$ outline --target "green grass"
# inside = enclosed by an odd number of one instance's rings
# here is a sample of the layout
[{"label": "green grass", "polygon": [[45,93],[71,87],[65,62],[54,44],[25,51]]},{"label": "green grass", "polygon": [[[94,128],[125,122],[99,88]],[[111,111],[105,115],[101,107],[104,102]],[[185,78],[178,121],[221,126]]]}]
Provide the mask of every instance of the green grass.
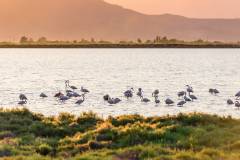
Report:
[{"label": "green grass", "polygon": [[157,160],[240,160],[240,120],[229,117],[221,117],[214,115],[201,114],[197,113],[189,114],[180,114],[176,116],[156,117],[145,117],[138,115],[125,115],[117,117],[110,117],[106,119],[102,119],[92,112],[86,113],[76,116],[67,113],[63,113],[56,117],[45,117],[40,114],[36,114],[31,112],[26,109],[20,109],[8,110],[0,109],[0,159],[13,160],[24,160],[32,159],[41,160],[56,159],[103,160],[148,160],[150,159]]}]

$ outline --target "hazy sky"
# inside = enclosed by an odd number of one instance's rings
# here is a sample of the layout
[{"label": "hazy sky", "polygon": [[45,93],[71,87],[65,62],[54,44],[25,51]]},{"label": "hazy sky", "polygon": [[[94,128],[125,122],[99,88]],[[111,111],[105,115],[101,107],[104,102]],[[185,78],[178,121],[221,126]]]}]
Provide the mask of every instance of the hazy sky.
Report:
[{"label": "hazy sky", "polygon": [[121,5],[127,8],[133,9],[144,13],[151,14],[158,14],[169,13],[181,15],[189,17],[204,18],[240,18],[240,0],[105,0],[106,2],[110,2],[112,3]]}]

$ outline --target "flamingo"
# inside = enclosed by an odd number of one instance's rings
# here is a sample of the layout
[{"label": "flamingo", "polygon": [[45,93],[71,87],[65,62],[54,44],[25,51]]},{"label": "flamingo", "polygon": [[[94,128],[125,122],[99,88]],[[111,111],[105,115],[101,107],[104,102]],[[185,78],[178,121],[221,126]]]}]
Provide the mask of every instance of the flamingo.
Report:
[{"label": "flamingo", "polygon": [[78,88],[74,86],[70,86],[71,89],[74,90],[78,89]]},{"label": "flamingo", "polygon": [[230,99],[228,99],[227,102],[228,105],[233,105],[235,103]]},{"label": "flamingo", "polygon": [[70,97],[62,95],[59,97],[60,102],[61,101],[66,101],[70,99]]},{"label": "flamingo", "polygon": [[65,81],[65,86],[68,87],[69,87],[73,90],[79,89],[78,88],[74,86],[70,86],[70,81],[68,80]]},{"label": "flamingo", "polygon": [[84,94],[89,93],[89,90],[88,90],[83,87],[81,87],[81,92],[86,93]]},{"label": "flamingo", "polygon": [[69,92],[65,95],[71,98],[72,96],[73,98],[73,92]]},{"label": "flamingo", "polygon": [[42,93],[40,95],[41,98],[47,98],[48,96],[46,94]]},{"label": "flamingo", "polygon": [[179,93],[177,94],[179,98],[184,96],[186,93],[185,91],[179,91],[181,92],[177,92]]},{"label": "flamingo", "polygon": [[186,85],[187,89],[187,92],[191,93],[189,92],[193,93],[194,92],[192,87],[188,85]]},{"label": "flamingo", "polygon": [[216,94],[214,95],[221,93],[216,89],[210,88],[209,91],[209,93],[214,94]]},{"label": "flamingo", "polygon": [[20,102],[19,100],[18,104],[21,105],[27,104],[27,100],[28,100],[26,96],[27,95],[21,94],[19,96]]},{"label": "flamingo", "polygon": [[17,103],[20,105],[28,104],[27,103],[27,101],[24,101],[22,100]]},{"label": "flamingo", "polygon": [[111,97],[107,94],[103,96],[103,100],[105,101],[109,101],[107,100]]},{"label": "flamingo", "polygon": [[59,92],[55,94],[55,95],[53,96],[58,98],[64,95],[63,93]]},{"label": "flamingo", "polygon": [[141,101],[145,103],[147,103],[151,101],[147,98],[145,98],[141,97]]},{"label": "flamingo", "polygon": [[131,89],[124,92],[124,96],[128,99],[133,97],[133,91],[134,91],[132,87]]},{"label": "flamingo", "polygon": [[111,105],[115,104],[114,99],[109,97],[110,98],[106,101]]},{"label": "flamingo", "polygon": [[115,104],[119,103],[120,101],[121,103],[121,99],[117,98],[114,99]]},{"label": "flamingo", "polygon": [[[193,100],[191,99],[189,97],[188,98],[186,93],[185,93],[184,100],[187,102],[189,102]],[[190,92],[189,93],[190,95]]]},{"label": "flamingo", "polygon": [[85,95],[83,93],[82,98],[83,99],[79,99],[75,104],[81,105],[85,100]]},{"label": "flamingo", "polygon": [[240,91],[237,93],[236,93],[235,97],[237,97],[237,99],[240,99]]},{"label": "flamingo", "polygon": [[189,96],[192,100],[193,101],[198,99],[196,96],[189,93]]},{"label": "flamingo", "polygon": [[239,110],[240,108],[240,102],[238,101],[237,102],[236,100],[235,105]]},{"label": "flamingo", "polygon": [[174,101],[169,98],[168,97],[165,101],[165,102],[167,105],[171,105],[174,104]]},{"label": "flamingo", "polygon": [[216,94],[220,93],[220,91],[216,89],[214,91],[215,95]]},{"label": "flamingo", "polygon": [[120,98],[111,98],[108,94],[103,96],[104,101],[106,101],[110,104],[117,104],[122,101],[121,100]]},{"label": "flamingo", "polygon": [[159,101],[158,96],[153,97],[155,98],[155,103],[158,104],[160,103],[160,99]]},{"label": "flamingo", "polygon": [[66,93],[70,93],[74,91],[66,89]]},{"label": "flamingo", "polygon": [[26,96],[27,95],[21,94],[20,93],[19,98],[21,101],[27,101],[28,100]]},{"label": "flamingo", "polygon": [[117,104],[121,102],[121,99],[117,98],[113,98],[109,97],[108,98],[107,102],[112,105],[115,104]]},{"label": "flamingo", "polygon": [[73,97],[80,97],[80,93],[79,95],[77,92],[73,92]]},{"label": "flamingo", "polygon": [[214,93],[214,89],[210,88],[209,91],[209,93],[213,94]]},{"label": "flamingo", "polygon": [[183,107],[184,104],[186,104],[186,101],[180,101],[177,105],[177,106],[182,107]]},{"label": "flamingo", "polygon": [[158,89],[156,89],[152,94],[153,97],[158,95],[160,93]]},{"label": "flamingo", "polygon": [[67,93],[67,96],[70,97],[81,97],[79,96],[81,95],[76,92],[71,92]]},{"label": "flamingo", "polygon": [[137,94],[137,96],[142,97],[143,95],[143,93],[142,88],[139,88]]}]

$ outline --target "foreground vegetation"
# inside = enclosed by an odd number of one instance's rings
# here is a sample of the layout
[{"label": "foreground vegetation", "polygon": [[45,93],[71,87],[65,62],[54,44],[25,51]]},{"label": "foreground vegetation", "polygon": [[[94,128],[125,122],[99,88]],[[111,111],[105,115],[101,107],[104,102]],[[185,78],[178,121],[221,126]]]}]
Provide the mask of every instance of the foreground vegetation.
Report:
[{"label": "foreground vegetation", "polygon": [[97,40],[93,39],[87,40],[86,39],[70,41],[57,41],[49,40],[45,37],[42,37],[37,40],[34,40],[31,38],[23,36],[24,37],[21,37],[19,42],[0,42],[0,48],[240,48],[240,42],[230,42],[210,41],[206,41],[199,39],[200,40],[190,41],[186,41],[174,39],[169,39],[166,37],[162,37],[158,36],[156,37],[152,40],[146,40],[138,39],[134,41],[115,41],[115,42],[103,40]]},{"label": "foreground vegetation", "polygon": [[12,160],[29,160],[34,159],[38,160],[63,159],[96,160],[142,160],[146,159],[161,160],[236,160],[240,159],[240,120],[234,119],[230,117],[219,117],[215,115],[197,114],[180,114],[176,116],[156,117],[143,117],[139,115],[125,115],[117,117],[109,117],[105,120],[90,112],[75,116],[67,113],[63,113],[56,117],[44,117],[43,115],[32,113],[26,109],[22,109],[8,110],[0,109],[0,159]]}]

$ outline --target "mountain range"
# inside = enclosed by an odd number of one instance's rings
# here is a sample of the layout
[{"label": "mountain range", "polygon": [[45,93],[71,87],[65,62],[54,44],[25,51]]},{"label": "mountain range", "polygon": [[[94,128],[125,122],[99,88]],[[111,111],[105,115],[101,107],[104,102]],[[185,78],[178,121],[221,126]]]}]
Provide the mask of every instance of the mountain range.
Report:
[{"label": "mountain range", "polygon": [[236,41],[240,40],[240,19],[201,19],[189,18],[181,16],[168,14],[160,15],[147,15],[116,5],[110,4],[102,0],[20,0],[0,0],[0,41],[16,41],[22,36],[28,36],[33,38],[37,38],[43,36],[53,40],[79,40],[83,38],[88,39],[92,38],[104,40],[109,40],[113,41],[118,40],[136,40],[137,38],[146,39],[153,39],[156,35],[185,40],[194,40],[201,39],[215,41]]}]

